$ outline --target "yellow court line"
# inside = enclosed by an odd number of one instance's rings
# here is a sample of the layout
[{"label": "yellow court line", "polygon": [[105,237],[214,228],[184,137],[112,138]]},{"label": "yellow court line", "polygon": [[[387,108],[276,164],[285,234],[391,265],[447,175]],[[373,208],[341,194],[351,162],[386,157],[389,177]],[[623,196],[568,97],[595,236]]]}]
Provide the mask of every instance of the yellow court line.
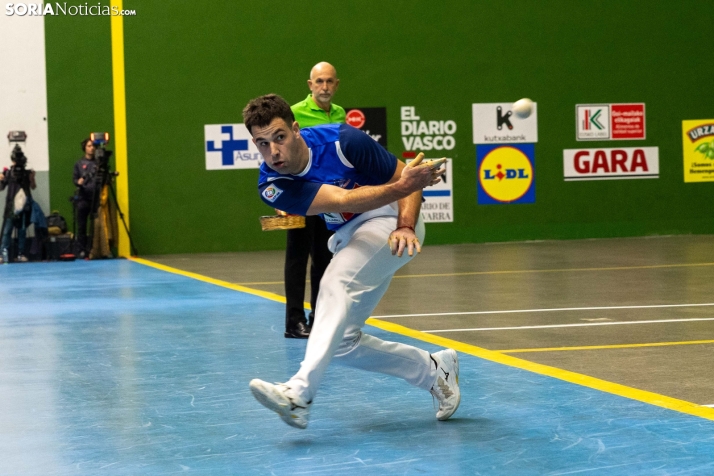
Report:
[{"label": "yellow court line", "polygon": [[593,350],[610,349],[640,348],[645,347],[673,346],[680,345],[713,344],[714,340],[700,340],[696,341],[667,342],[655,343],[626,344],[614,345],[584,346],[546,348],[509,349],[503,350],[493,350],[496,352],[507,354],[517,353],[540,352],[565,351]]},{"label": "yellow court line", "polygon": [[[118,207],[122,211],[125,223],[129,228],[129,222],[128,164],[127,141],[126,108],[125,79],[124,50],[123,17],[120,15],[112,15],[110,20],[111,30],[112,64],[114,116],[114,133],[116,170],[119,174],[116,178],[116,198]],[[118,229],[119,236],[118,243],[118,254],[122,257],[129,257],[131,253],[129,237],[121,223]],[[122,11],[122,0],[111,0],[112,11],[115,6],[118,11]]]},{"label": "yellow court line", "polygon": [[141,264],[171,273],[180,275],[201,281],[237,291],[262,297],[276,302],[285,303],[286,301],[285,297],[277,294],[250,288],[205,276],[171,267],[164,265],[140,258],[135,257],[131,257],[130,260],[135,262]]},{"label": "yellow court line", "polygon": [[[257,296],[281,303],[286,303],[286,297],[274,293],[250,288],[237,284],[212,278],[192,272],[182,270],[137,257],[128,258],[132,261],[167,272],[180,275],[219,286]],[[311,309],[310,303],[303,303],[307,309]]]},{"label": "yellow court line", "polygon": [[[440,346],[449,347],[461,352],[487,360],[539,374],[548,376],[579,385],[683,413],[714,420],[714,409],[698,405],[692,403],[610,382],[573,372],[539,364],[449,339],[415,330],[386,321],[370,318],[365,323],[377,328]],[[139,258],[130,258],[135,262],[171,273],[177,274],[230,289],[266,298],[275,301],[285,303],[285,298],[275,294],[249,288],[170,267]]]},{"label": "yellow court line", "polygon": [[641,266],[619,267],[585,268],[572,268],[554,269],[532,270],[514,270],[469,272],[453,273],[414,274],[412,275],[395,275],[393,279],[404,278],[439,277],[482,275],[521,274],[549,273],[564,272],[581,272],[604,271],[634,270],[645,269],[677,268],[680,267],[691,267],[714,266],[714,263],[691,263],[687,264],[651,265]]},{"label": "yellow court line", "polygon": [[367,324],[384,330],[441,346],[452,348],[458,351],[487,360],[565,381],[619,396],[706,419],[714,420],[714,408],[706,407],[689,402],[595,378],[585,375],[516,358],[496,351],[492,351],[438,336],[428,334],[389,322],[371,318],[367,320]]}]

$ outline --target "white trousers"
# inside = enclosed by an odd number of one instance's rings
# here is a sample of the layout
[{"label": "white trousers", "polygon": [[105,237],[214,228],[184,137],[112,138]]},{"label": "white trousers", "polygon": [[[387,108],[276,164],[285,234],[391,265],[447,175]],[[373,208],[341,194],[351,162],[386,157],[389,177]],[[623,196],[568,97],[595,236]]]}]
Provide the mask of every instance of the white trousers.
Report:
[{"label": "white trousers", "polygon": [[[336,232],[330,242],[330,249],[335,253],[321,280],[314,323],[308,341],[304,359],[298,372],[286,384],[307,402],[312,401],[332,357],[340,364],[402,378],[410,384],[426,390],[431,389],[436,377],[436,371],[428,352],[409,345],[384,341],[362,332],[362,327],[386,291],[395,272],[411,260],[406,251],[402,257],[392,256],[388,243],[388,237],[396,227],[396,217],[384,217],[372,218],[355,226],[346,225]],[[415,230],[420,242],[424,239],[424,225],[420,219]]]}]

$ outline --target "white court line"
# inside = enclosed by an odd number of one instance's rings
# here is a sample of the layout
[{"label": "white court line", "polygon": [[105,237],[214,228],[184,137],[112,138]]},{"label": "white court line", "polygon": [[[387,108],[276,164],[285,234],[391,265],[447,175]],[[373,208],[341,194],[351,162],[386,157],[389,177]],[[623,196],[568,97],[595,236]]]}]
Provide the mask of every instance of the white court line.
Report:
[{"label": "white court line", "polygon": [[714,408],[714,404],[708,404],[706,405],[702,405],[702,406]]},{"label": "white court line", "polygon": [[420,332],[431,333],[462,332],[471,331],[515,330],[534,329],[555,328],[578,327],[617,325],[645,324],[681,322],[702,321],[713,321],[714,318],[691,318],[689,319],[676,319],[660,320],[638,321],[628,321],[606,322],[551,325],[527,326],[505,327],[479,328],[453,329],[429,330],[424,330]]},{"label": "white court line", "polygon": [[629,309],[675,308],[682,307],[691,307],[714,306],[714,303],[694,303],[692,304],[651,305],[616,306],[596,307],[553,308],[547,309],[502,310],[490,311],[458,312],[436,313],[403,314],[391,315],[371,316],[372,318],[377,319],[404,317],[422,317],[439,316],[462,315],[479,315],[496,314],[519,313],[551,312],[562,311],[608,310]]}]

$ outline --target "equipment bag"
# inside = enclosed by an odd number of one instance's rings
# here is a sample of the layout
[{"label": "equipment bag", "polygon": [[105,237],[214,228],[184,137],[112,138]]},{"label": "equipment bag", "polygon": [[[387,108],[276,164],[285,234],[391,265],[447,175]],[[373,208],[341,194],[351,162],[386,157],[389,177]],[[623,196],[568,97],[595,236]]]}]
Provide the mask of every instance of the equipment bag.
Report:
[{"label": "equipment bag", "polygon": [[54,233],[50,232],[50,234],[63,234],[67,232],[67,224],[64,218],[60,215],[58,211],[53,211],[50,215],[46,217],[48,230],[54,227],[55,228],[59,229],[60,233]]}]

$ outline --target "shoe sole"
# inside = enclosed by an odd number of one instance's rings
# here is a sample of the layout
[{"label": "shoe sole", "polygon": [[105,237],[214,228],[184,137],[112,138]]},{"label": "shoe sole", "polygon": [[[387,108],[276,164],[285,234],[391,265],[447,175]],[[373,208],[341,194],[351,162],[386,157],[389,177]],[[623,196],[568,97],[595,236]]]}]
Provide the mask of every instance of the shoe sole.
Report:
[{"label": "shoe sole", "polygon": [[294,420],[290,409],[292,404],[289,400],[273,392],[270,387],[264,386],[264,382],[258,379],[254,379],[248,384],[255,399],[265,407],[277,413],[285,423],[293,427],[301,429],[305,429],[307,425],[301,425]]},{"label": "shoe sole", "polygon": [[455,370],[456,374],[455,379],[456,385],[459,391],[458,398],[454,410],[447,414],[437,418],[438,421],[444,421],[449,419],[456,411],[460,405],[461,398],[461,394],[459,385],[458,381],[459,377],[459,364],[458,355],[454,350],[450,349],[454,359],[455,365]]}]

